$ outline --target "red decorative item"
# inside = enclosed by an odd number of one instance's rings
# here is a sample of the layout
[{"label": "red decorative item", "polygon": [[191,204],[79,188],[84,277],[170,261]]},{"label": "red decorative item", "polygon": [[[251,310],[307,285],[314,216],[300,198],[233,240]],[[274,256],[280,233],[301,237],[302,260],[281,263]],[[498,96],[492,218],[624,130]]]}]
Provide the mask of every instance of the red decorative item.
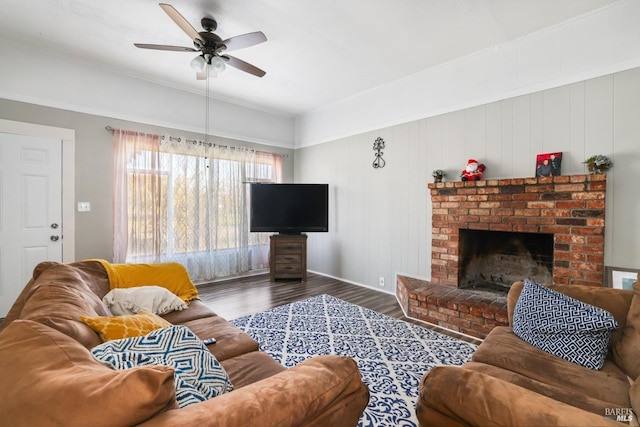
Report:
[{"label": "red decorative item", "polygon": [[466,168],[461,172],[460,176],[462,181],[476,181],[481,179],[483,173],[486,168],[485,164],[478,163],[478,161],[474,159],[468,159]]}]

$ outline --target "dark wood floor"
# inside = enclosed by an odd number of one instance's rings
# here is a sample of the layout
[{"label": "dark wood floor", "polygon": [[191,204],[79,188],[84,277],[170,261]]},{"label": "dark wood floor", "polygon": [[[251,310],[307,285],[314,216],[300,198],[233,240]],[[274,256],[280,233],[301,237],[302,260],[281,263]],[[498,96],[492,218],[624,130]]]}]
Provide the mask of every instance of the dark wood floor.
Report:
[{"label": "dark wood floor", "polygon": [[351,303],[382,313],[386,315],[454,336],[468,342],[477,344],[481,342],[471,337],[456,334],[427,323],[407,318],[404,314],[394,295],[352,284],[317,274],[309,273],[307,282],[303,283],[299,281],[278,281],[272,284],[269,280],[269,275],[265,273],[260,275],[238,278],[206,284],[198,284],[198,290],[202,301],[219,315],[229,320],[305,299],[318,295],[327,294]]}]

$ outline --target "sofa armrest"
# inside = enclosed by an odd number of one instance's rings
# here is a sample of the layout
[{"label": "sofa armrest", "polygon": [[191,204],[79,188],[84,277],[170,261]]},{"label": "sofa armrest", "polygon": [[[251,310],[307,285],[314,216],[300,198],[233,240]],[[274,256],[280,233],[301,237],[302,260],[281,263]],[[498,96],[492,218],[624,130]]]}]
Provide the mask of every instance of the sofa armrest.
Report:
[{"label": "sofa armrest", "polygon": [[463,367],[440,366],[434,368],[422,378],[416,410],[421,427],[450,425],[451,426],[557,426],[566,425],[595,426],[620,426],[625,425],[601,415],[586,411],[555,400],[527,389],[479,372],[468,370]]},{"label": "sofa armrest", "polygon": [[225,427],[248,426],[281,427],[292,426],[355,426],[369,401],[369,391],[361,378],[360,373],[354,360],[345,356],[328,355],[314,357],[280,373],[209,400],[182,408],[168,411],[142,424],[146,427],[157,426],[216,426]]},{"label": "sofa armrest", "polygon": [[518,281],[513,283],[509,289],[507,297],[507,308],[508,322],[510,326],[512,325],[514,310],[521,293],[523,289],[524,283],[523,281]]}]

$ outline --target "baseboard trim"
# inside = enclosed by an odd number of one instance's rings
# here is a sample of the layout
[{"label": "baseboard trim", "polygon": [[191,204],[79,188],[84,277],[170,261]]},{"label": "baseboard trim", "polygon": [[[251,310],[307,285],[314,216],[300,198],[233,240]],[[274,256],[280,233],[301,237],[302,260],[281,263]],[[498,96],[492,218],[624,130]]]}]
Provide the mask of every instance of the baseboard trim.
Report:
[{"label": "baseboard trim", "polygon": [[307,270],[309,272],[326,277],[337,280],[347,283],[366,288],[372,290],[391,295],[395,295],[395,291],[389,291],[384,289],[380,289],[372,286],[368,286],[360,283],[343,278],[316,271],[312,270]]}]

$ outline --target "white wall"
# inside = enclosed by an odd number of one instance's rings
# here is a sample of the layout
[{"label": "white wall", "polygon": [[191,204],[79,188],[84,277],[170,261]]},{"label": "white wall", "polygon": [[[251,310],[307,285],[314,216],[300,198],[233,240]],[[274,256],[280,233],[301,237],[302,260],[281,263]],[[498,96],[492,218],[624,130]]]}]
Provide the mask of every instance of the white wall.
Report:
[{"label": "white wall", "polygon": [[[163,127],[183,130],[202,134],[205,130],[205,96],[172,88],[110,71],[77,61],[72,61],[0,38],[0,55],[3,65],[0,69],[0,98],[29,103]],[[292,118],[253,109],[212,98],[210,106],[213,117],[209,126],[209,133],[217,136],[287,148],[294,147],[294,126]]]},{"label": "white wall", "polygon": [[[582,161],[594,153],[611,156],[614,166],[608,174],[605,240],[605,265],[640,269],[640,185],[640,77],[640,67],[631,70],[389,127],[295,150],[294,177],[296,182],[328,182],[331,190],[330,233],[310,233],[308,244],[308,269],[378,289],[378,277],[385,277],[385,291],[394,292],[396,273],[429,279],[431,252],[431,204],[427,184],[432,181],[431,170],[439,168],[445,169],[449,179],[456,181],[468,158],[473,157],[486,164],[485,178],[534,177],[535,156],[539,153],[563,151],[562,174],[567,175],[587,173]],[[374,159],[373,142],[379,136],[387,142],[383,157],[387,163],[383,169],[373,169],[371,164]]]},{"label": "white wall", "polygon": [[[622,0],[602,9],[500,46],[434,67],[307,113],[296,119],[296,148],[330,141],[356,134],[487,103],[563,85],[640,66],[640,0]],[[391,53],[388,60],[394,60]]]}]

